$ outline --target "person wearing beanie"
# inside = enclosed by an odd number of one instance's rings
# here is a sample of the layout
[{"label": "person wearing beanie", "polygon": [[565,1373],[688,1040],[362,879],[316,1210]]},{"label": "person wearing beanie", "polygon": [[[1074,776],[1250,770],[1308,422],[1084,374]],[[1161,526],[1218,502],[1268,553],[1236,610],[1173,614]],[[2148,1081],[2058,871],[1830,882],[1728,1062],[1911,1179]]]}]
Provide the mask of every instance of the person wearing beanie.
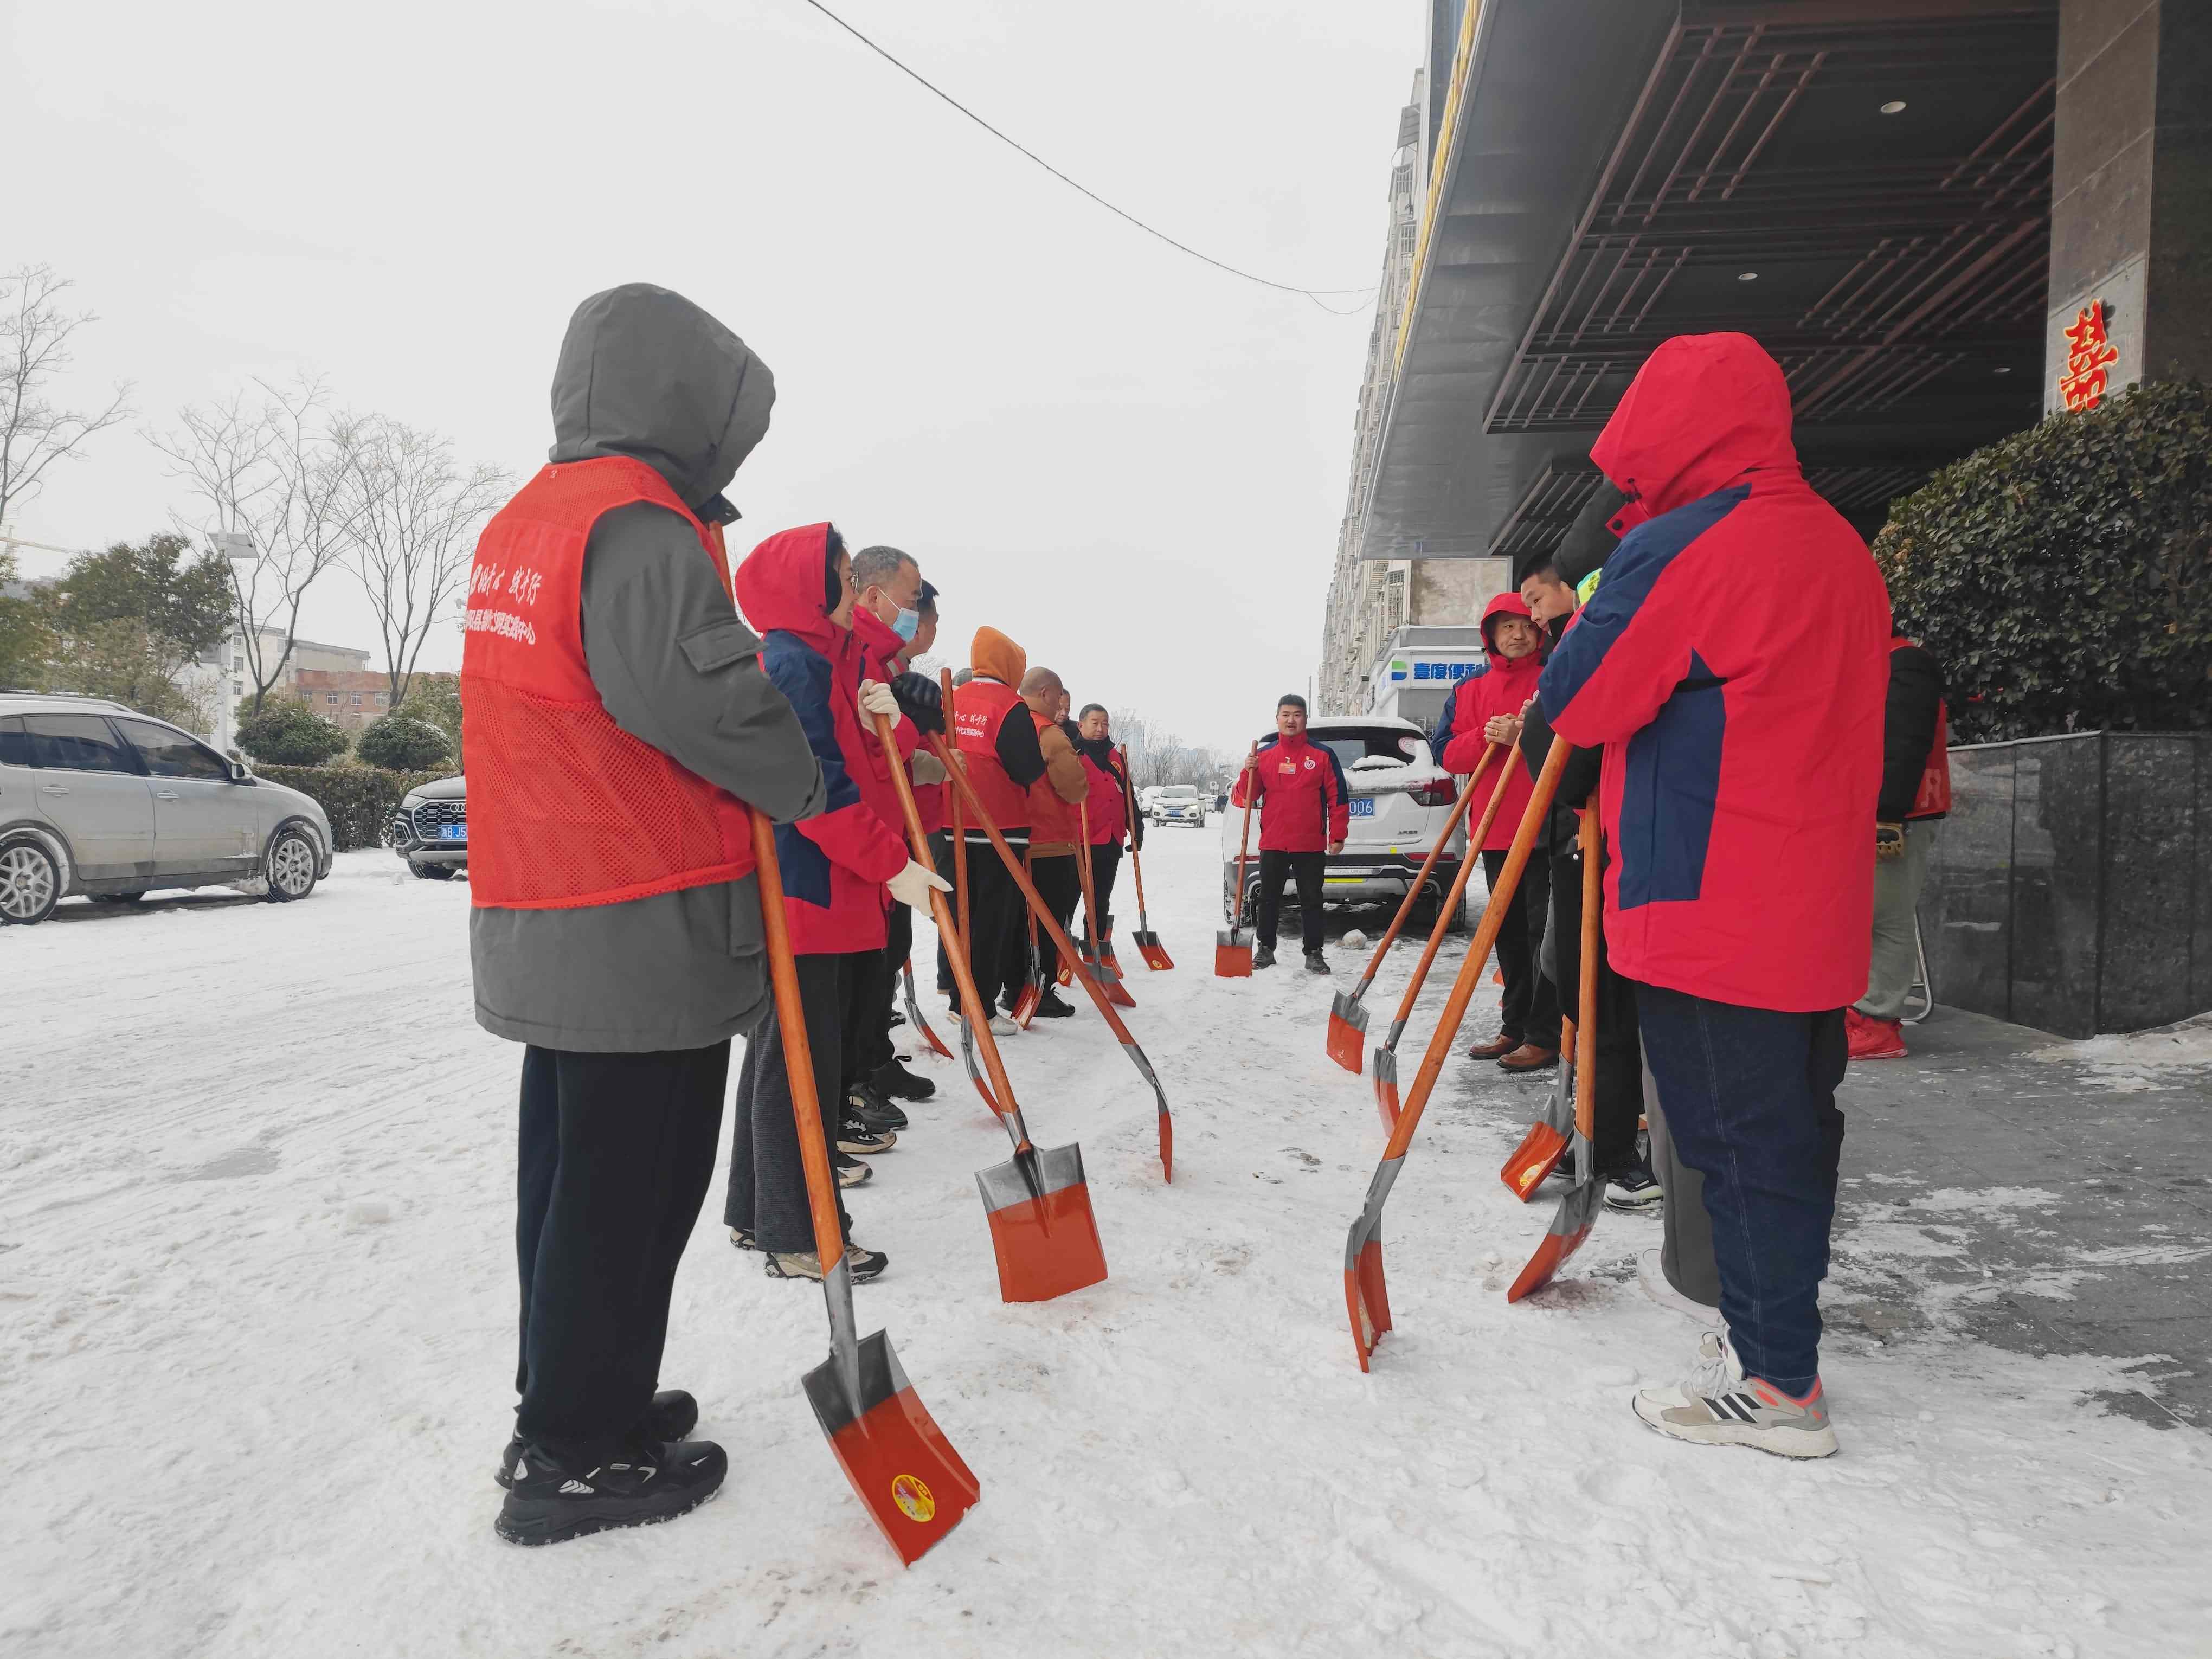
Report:
[{"label": "person wearing beanie", "polygon": [[1291,692],[1278,699],[1277,734],[1244,761],[1230,800],[1232,810],[1256,800],[1261,817],[1261,854],[1254,968],[1274,966],[1280,901],[1286,880],[1295,880],[1300,906],[1304,965],[1310,973],[1329,972],[1322,948],[1327,856],[1340,852],[1348,831],[1350,789],[1334,750],[1310,743],[1306,735],[1307,708],[1304,697]]}]

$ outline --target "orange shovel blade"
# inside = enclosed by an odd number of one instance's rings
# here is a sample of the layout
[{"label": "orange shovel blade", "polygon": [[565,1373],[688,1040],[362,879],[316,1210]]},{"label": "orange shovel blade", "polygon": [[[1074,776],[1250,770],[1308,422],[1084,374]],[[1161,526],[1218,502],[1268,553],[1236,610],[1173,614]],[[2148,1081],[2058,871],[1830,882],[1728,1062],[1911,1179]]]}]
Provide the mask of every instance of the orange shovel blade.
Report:
[{"label": "orange shovel blade", "polygon": [[1365,1012],[1358,1001],[1338,992],[1334,1000],[1327,1029],[1326,1048],[1328,1057],[1341,1067],[1356,1075],[1364,1070],[1364,1030],[1366,1023]]},{"label": "orange shovel blade", "polygon": [[804,1387],[847,1479],[902,1563],[909,1565],[936,1544],[981,1498],[977,1480],[915,1394],[884,1332],[877,1332],[859,1342],[860,1397],[853,1400],[834,1357],[805,1375]]},{"label": "orange shovel blade", "polygon": [[1241,929],[1224,932],[1217,931],[1214,974],[1219,977],[1251,977],[1253,952],[1250,941],[1241,937]]},{"label": "orange shovel blade", "polygon": [[1372,1066],[1374,1091],[1378,1109],[1386,1132],[1395,1131],[1401,1113],[1401,1103],[1395,1052],[1387,1047],[1376,1051]]},{"label": "orange shovel blade", "polygon": [[1018,1027],[1026,1030],[1041,1002],[1042,992],[1042,982],[1033,977],[1025,982],[1009,1016]]},{"label": "orange shovel blade", "polygon": [[979,1172],[978,1182],[988,1218],[1004,1302],[1046,1301],[1106,1279],[1108,1272],[1087,1188],[1079,1147],[1073,1146],[1036,1150]]},{"label": "orange shovel blade", "polygon": [[1072,986],[1073,979],[1073,969],[1071,963],[1063,959],[1059,962],[1055,970],[1054,980],[1058,987],[1065,988]]},{"label": "orange shovel blade", "polygon": [[1547,1121],[1540,1119],[1531,1125],[1520,1145],[1509,1158],[1501,1170],[1501,1179],[1519,1200],[1527,1203],[1544,1181],[1549,1177],[1569,1146],[1569,1139]]},{"label": "orange shovel blade", "polygon": [[1172,969],[1176,965],[1155,932],[1133,931],[1131,936],[1147,967],[1155,971]]},{"label": "orange shovel blade", "polygon": [[1601,1182],[1593,1179],[1570,1191],[1561,1200],[1546,1236],[1506,1293],[1508,1303],[1516,1303],[1548,1285],[1588,1237],[1594,1225],[1603,1188]]},{"label": "orange shovel blade", "polygon": [[1382,1337],[1392,1328],[1380,1240],[1370,1240],[1360,1250],[1356,1267],[1346,1272],[1347,1307],[1362,1371],[1370,1370],[1369,1363]]}]

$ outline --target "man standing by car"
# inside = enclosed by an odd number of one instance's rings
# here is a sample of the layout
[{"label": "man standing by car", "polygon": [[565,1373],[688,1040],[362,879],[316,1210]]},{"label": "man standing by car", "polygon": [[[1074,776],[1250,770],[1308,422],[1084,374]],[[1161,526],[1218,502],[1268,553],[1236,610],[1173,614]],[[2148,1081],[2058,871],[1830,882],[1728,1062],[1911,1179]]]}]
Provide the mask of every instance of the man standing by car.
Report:
[{"label": "man standing by car", "polygon": [[631,283],[590,297],[572,316],[554,377],[552,459],[492,520],[478,542],[471,580],[462,678],[471,794],[471,953],[478,1023],[523,1044],[516,1241],[521,1291],[516,1433],[501,1462],[501,1535],[532,1545],[675,1516],[704,1501],[722,1480],[727,1462],[714,1443],[688,1440],[698,1408],[682,1390],[655,1393],[674,1277],[714,1166],[731,1038],[770,1017],[749,812],[788,822],[820,811],[824,784],[796,715],[760,672],[760,641],[736,615],[716,526],[737,516],[720,492],[767,429],[775,387],[769,369],[723,325],[678,294]]},{"label": "man standing by car", "polygon": [[[1327,856],[1341,852],[1348,830],[1350,797],[1345,774],[1333,749],[1310,744],[1306,737],[1307,706],[1304,696],[1291,692],[1279,699],[1276,736],[1245,760],[1231,797],[1231,807],[1241,807],[1256,793],[1261,813],[1261,857],[1254,968],[1274,966],[1280,901],[1286,880],[1295,879],[1300,905],[1304,965],[1310,973],[1329,972],[1322,950]],[[1235,899],[1241,911],[1243,894]]]}]

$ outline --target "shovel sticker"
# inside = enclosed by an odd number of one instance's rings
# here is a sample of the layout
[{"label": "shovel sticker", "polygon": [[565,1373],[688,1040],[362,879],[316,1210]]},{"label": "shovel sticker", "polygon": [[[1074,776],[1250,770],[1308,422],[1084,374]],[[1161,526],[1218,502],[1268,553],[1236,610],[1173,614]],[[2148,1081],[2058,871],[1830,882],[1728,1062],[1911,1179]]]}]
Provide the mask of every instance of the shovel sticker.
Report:
[{"label": "shovel sticker", "polygon": [[936,1512],[935,1500],[927,1483],[915,1475],[902,1474],[891,1482],[891,1495],[899,1510],[910,1520],[919,1524],[929,1522]]}]

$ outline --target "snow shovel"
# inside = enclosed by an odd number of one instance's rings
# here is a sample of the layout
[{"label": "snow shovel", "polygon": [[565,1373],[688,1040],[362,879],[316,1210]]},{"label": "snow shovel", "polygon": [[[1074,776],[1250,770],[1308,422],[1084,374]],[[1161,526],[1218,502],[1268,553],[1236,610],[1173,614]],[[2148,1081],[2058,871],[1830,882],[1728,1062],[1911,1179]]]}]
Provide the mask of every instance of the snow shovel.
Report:
[{"label": "snow shovel", "polygon": [[1084,839],[1079,843],[1079,860],[1085,906],[1084,963],[1097,978],[1109,1001],[1121,1007],[1135,1006],[1133,998],[1121,987],[1119,966],[1114,960],[1108,937],[1111,920],[1098,916],[1094,872],[1088,836],[1087,804],[1079,804],[1079,815]]},{"label": "snow shovel", "polygon": [[[1158,1150],[1165,1181],[1172,1182],[1173,1125],[1167,1098],[1152,1065],[1091,974],[1079,968],[1075,979],[1087,994],[1155,1097],[1158,1111]],[[963,773],[947,766],[960,797],[963,799],[1019,887],[1036,921],[1062,953],[1073,959],[1077,954],[1073,943],[1045,904]],[[930,742],[942,751],[943,738],[931,733]]]},{"label": "snow shovel", "polygon": [[1577,1044],[1575,1021],[1562,1018],[1562,1060],[1543,1110],[1529,1127],[1518,1146],[1501,1169],[1500,1178],[1521,1201],[1527,1202],[1555,1169],[1570,1146],[1574,1121],[1574,1098]]},{"label": "snow shovel", "polygon": [[[1502,769],[1481,818],[1468,837],[1467,854],[1431,930],[1430,939],[1405,990],[1383,1045],[1376,1051],[1372,1062],[1373,1085],[1378,1109],[1387,1129],[1395,1129],[1400,1113],[1396,1048],[1453,917],[1457,914],[1477,861],[1481,842],[1487,838],[1512,776],[1510,756],[1508,765]],[[1486,920],[1498,901],[1494,893],[1485,912]]]},{"label": "snow shovel", "polygon": [[[1437,839],[1355,988],[1349,994],[1339,991],[1334,997],[1325,1043],[1329,1058],[1356,1076],[1364,1070],[1364,1039],[1369,1021],[1363,998],[1415,904],[1443,849],[1466,815],[1475,785],[1500,751],[1494,743],[1486,750],[1462,791],[1441,835]],[[1470,859],[1475,850],[1468,848]]]},{"label": "snow shovel", "polygon": [[[978,1182],[990,1225],[1003,1301],[1045,1301],[1104,1279],[1108,1273],[1087,1188],[1080,1148],[1076,1145],[1039,1150],[1031,1141],[989,1025],[989,1012],[978,990],[963,952],[947,951],[975,1044],[980,1043],[993,1087],[987,1093],[1014,1145],[1012,1159],[978,1172]],[[907,780],[896,768],[892,775],[916,854],[927,854],[927,844]],[[941,930],[953,927],[952,915],[943,894],[931,890],[931,909]],[[894,737],[889,716],[874,716],[887,748]]]},{"label": "snow shovel", "polygon": [[1392,1328],[1380,1237],[1382,1211],[1428,1099],[1449,1054],[1539,832],[1553,801],[1569,745],[1555,743],[1540,775],[1474,939],[1460,968],[1409,1094],[1370,1182],[1362,1210],[1348,1231],[1344,1275],[1346,1306],[1361,1370],[1364,1372],[1381,1337]]},{"label": "snow shovel", "polygon": [[[962,806],[957,792],[951,801],[950,831],[953,858],[957,930],[951,935],[945,949],[948,961],[957,956],[969,968],[966,981],[955,973],[956,996],[962,982],[972,983],[973,970],[966,942],[972,938],[971,906]],[[962,1060],[973,1085],[994,1116],[999,1114],[999,1104],[976,1062],[972,1018],[960,1018]],[[983,1012],[987,1026],[993,1010],[987,1002]],[[944,938],[943,923],[939,922],[940,938]]]},{"label": "snow shovel", "polygon": [[1127,787],[1127,745],[1121,744],[1119,750],[1122,762],[1124,805],[1130,817],[1130,856],[1139,906],[1139,927],[1131,935],[1149,969],[1158,971],[1172,969],[1176,965],[1155,932],[1150,929],[1144,896],[1139,830],[1142,828]]},{"label": "snow shovel", "polygon": [[1536,1250],[1505,1294],[1508,1303],[1515,1303],[1547,1286],[1589,1236],[1601,1206],[1603,1183],[1596,1178],[1593,1142],[1597,1025],[1596,1006],[1601,884],[1597,795],[1594,792],[1583,812],[1580,836],[1583,874],[1577,1010],[1581,1017],[1575,1032],[1574,1144],[1575,1175]]},{"label": "snow shovel", "polygon": [[903,1565],[910,1565],[943,1537],[981,1497],[977,1480],[915,1392],[884,1330],[861,1340],[857,1334],[850,1278],[788,932],[772,827],[757,811],[750,814],[759,892],[775,997],[810,1203],[831,1337],[830,1357],[802,1378],[804,1389],[834,1454],[854,1491]]},{"label": "snow shovel", "polygon": [[1244,804],[1234,891],[1231,900],[1231,926],[1226,931],[1218,931],[1214,971],[1217,977],[1249,977],[1253,971],[1253,948],[1250,939],[1242,937],[1245,898],[1244,883],[1253,804],[1258,792],[1256,763],[1257,744],[1248,753],[1247,769],[1243,781],[1247,799]]},{"label": "snow shovel", "polygon": [[922,1016],[918,1004],[913,969],[910,957],[902,966],[904,1006],[908,1023],[930,1049],[941,1057],[951,1058],[951,1053]]},{"label": "snow shovel", "polygon": [[[1024,983],[1009,1015],[1018,1027],[1024,1030],[1028,1029],[1041,1002],[1044,984],[1036,918],[1033,912],[1027,927],[1028,970]],[[1033,875],[1033,857],[1025,848],[1021,865],[1026,876]]]}]

